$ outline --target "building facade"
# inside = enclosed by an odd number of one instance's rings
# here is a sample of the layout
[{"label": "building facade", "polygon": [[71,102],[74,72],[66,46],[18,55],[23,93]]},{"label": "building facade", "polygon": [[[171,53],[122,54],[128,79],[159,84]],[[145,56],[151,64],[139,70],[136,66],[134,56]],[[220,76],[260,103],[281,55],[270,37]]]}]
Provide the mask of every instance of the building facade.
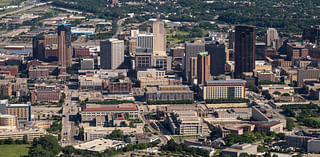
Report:
[{"label": "building facade", "polygon": [[124,61],[124,42],[123,40],[113,39],[109,39],[109,40],[100,42],[100,60],[101,68],[106,69],[118,69]]},{"label": "building facade", "polygon": [[201,91],[202,98],[205,100],[214,99],[218,99],[237,98],[245,98],[245,87],[246,81],[244,80],[213,80],[211,81],[207,81],[205,85],[202,88],[202,93]]},{"label": "building facade", "polygon": [[256,28],[253,26],[236,26],[235,29],[235,77],[239,79],[243,72],[252,72],[255,68],[255,57],[256,47],[255,49],[256,43]]},{"label": "building facade", "polygon": [[58,25],[58,47],[59,61],[59,65],[62,69],[66,69],[67,68],[72,67],[72,54],[71,37],[71,29],[70,25],[64,25],[60,24],[62,25]]}]

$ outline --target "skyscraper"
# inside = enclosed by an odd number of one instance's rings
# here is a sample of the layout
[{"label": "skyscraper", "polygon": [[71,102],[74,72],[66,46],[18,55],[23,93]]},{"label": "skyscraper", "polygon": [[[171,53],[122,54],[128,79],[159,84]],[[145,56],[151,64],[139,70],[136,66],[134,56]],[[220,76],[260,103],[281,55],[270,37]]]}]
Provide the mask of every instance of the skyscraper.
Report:
[{"label": "skyscraper", "polygon": [[159,21],[159,16],[156,22],[153,22],[153,27],[152,27],[154,38],[154,50],[153,48],[154,55],[165,56],[166,54],[166,35],[164,25],[164,23]]},{"label": "skyscraper", "polygon": [[209,80],[209,79],[211,75],[210,74],[210,54],[209,56],[208,52],[202,52],[198,54],[197,61],[197,76],[198,84],[205,84],[206,81]]},{"label": "skyscraper", "polygon": [[190,61],[189,60],[190,65],[189,63],[190,68],[189,77],[191,84],[196,84],[193,82],[194,80],[197,76],[197,57],[190,57],[189,59]]},{"label": "skyscraper", "polygon": [[72,66],[72,56],[71,52],[72,48],[71,43],[71,29],[70,25],[63,24],[59,24],[61,25],[58,25],[58,46],[59,66],[63,69],[65,69]]},{"label": "skyscraper", "polygon": [[224,74],[225,70],[226,57],[225,46],[225,45],[217,43],[218,42],[209,42],[211,43],[206,43],[205,47],[205,51],[206,51],[209,53],[210,57],[210,71],[212,76],[217,76],[221,74]]},{"label": "skyscraper", "polygon": [[193,57],[197,57],[197,55],[201,52],[205,51],[205,44],[200,42],[195,42],[197,43],[187,43],[185,44],[185,48],[184,65],[184,74],[186,81],[190,82],[188,81],[192,80],[189,78],[190,74],[189,75],[190,69],[190,58]]},{"label": "skyscraper", "polygon": [[266,47],[271,48],[272,48],[276,49],[279,41],[279,36],[277,30],[278,29],[272,28],[268,28],[267,31],[265,38],[265,41]]},{"label": "skyscraper", "polygon": [[40,58],[44,58],[45,52],[45,40],[44,36],[35,36],[34,38],[33,36],[32,44],[33,50],[32,55],[33,53],[33,58],[40,59]]},{"label": "skyscraper", "polygon": [[255,60],[256,32],[256,27],[252,26],[236,26],[235,29],[235,78],[239,78],[243,72],[253,72],[253,71],[255,67]]},{"label": "skyscraper", "polygon": [[109,39],[109,40],[100,42],[100,58],[101,68],[106,69],[116,69],[120,67],[120,66],[124,61],[124,42],[123,40],[113,39]]}]

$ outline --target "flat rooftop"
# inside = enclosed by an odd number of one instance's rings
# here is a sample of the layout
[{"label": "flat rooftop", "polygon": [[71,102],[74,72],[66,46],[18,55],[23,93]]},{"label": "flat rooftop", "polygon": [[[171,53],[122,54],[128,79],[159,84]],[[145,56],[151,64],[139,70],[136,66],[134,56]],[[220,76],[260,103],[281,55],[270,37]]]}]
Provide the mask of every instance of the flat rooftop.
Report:
[{"label": "flat rooftop", "polygon": [[247,83],[245,82],[247,81],[238,79],[235,79],[231,80],[209,80],[205,83],[208,85],[230,85],[228,84],[232,85],[236,85],[241,84],[241,85]]},{"label": "flat rooftop", "polygon": [[128,144],[122,141],[119,141],[107,139],[99,138],[101,139],[98,139],[88,142],[73,146],[77,149],[92,151],[97,152],[102,152],[106,150],[106,149],[113,148],[119,148],[123,147],[127,145]]},{"label": "flat rooftop", "polygon": [[111,105],[95,104],[86,104],[82,110],[85,111],[136,111],[138,110],[136,104],[125,104]]}]

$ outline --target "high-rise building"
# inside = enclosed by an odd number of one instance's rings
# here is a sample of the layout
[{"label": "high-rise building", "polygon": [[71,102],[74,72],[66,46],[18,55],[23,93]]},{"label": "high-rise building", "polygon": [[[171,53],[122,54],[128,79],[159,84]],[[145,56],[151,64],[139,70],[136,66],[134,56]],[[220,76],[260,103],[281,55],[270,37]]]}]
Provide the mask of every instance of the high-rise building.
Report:
[{"label": "high-rise building", "polygon": [[195,84],[194,80],[197,76],[197,57],[190,57],[189,60],[190,65],[189,70],[190,68],[189,76],[190,82],[191,84]]},{"label": "high-rise building", "polygon": [[154,46],[154,38],[153,34],[139,34],[137,40],[138,38],[137,43],[137,48],[142,49],[149,49],[153,50]]},{"label": "high-rise building", "polygon": [[101,68],[106,69],[115,69],[119,68],[122,63],[123,65],[124,59],[124,42],[123,40],[113,39],[108,39],[110,40],[100,42],[100,60]]},{"label": "high-rise building", "polygon": [[33,46],[33,58],[40,59],[40,58],[44,58],[45,52],[45,40],[44,36],[36,36],[34,37],[33,38],[32,44]]},{"label": "high-rise building", "polygon": [[166,56],[166,35],[164,26],[164,22],[160,22],[158,17],[158,20],[154,22],[153,23],[153,28],[152,26],[154,38],[154,50],[153,48],[154,55],[165,56]]},{"label": "high-rise building", "polygon": [[210,57],[210,71],[212,76],[217,76],[221,74],[224,74],[225,70],[226,58],[225,45],[217,43],[218,42],[213,42],[211,43],[206,43],[205,47],[205,51],[206,51],[209,53]]},{"label": "high-rise building", "polygon": [[235,29],[235,77],[238,78],[242,75],[243,72],[253,72],[253,71],[255,67],[255,55],[256,49],[255,51],[256,41],[256,27],[252,26],[236,26]]},{"label": "high-rise building", "polygon": [[209,56],[208,52],[202,52],[198,54],[197,63],[197,76],[198,84],[204,84],[208,79],[209,81],[210,75],[211,77],[210,70],[210,54]]},{"label": "high-rise building", "polygon": [[311,26],[308,28],[304,29],[303,34],[303,40],[308,41],[317,45],[320,45],[320,26]]},{"label": "high-rise building", "polygon": [[200,42],[195,42],[197,43],[187,43],[185,44],[185,48],[184,65],[184,74],[186,81],[188,81],[189,82],[190,80],[189,75],[190,77],[189,71],[190,73],[190,58],[193,57],[197,57],[197,55],[201,52],[205,51],[205,44]]},{"label": "high-rise building", "polygon": [[136,52],[137,42],[137,38],[131,38],[129,41],[129,52],[130,56],[134,57]]},{"label": "high-rise building", "polygon": [[279,36],[277,30],[278,29],[273,28],[269,28],[268,27],[267,32],[265,36],[265,41],[266,47],[271,48],[277,49],[277,47],[279,40]]},{"label": "high-rise building", "polygon": [[72,66],[72,56],[71,35],[71,26],[66,24],[60,24],[62,25],[58,25],[58,46],[59,62],[59,66],[63,69],[65,69]]}]

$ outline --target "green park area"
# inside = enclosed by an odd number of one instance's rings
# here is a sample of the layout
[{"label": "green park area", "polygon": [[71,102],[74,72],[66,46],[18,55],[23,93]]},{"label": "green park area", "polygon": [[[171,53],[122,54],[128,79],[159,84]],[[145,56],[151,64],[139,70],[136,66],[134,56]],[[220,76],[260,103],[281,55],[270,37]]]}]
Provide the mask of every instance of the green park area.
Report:
[{"label": "green park area", "polygon": [[0,145],[0,157],[17,157],[24,156],[28,155],[29,146],[31,145],[25,144],[20,144],[18,145]]}]

